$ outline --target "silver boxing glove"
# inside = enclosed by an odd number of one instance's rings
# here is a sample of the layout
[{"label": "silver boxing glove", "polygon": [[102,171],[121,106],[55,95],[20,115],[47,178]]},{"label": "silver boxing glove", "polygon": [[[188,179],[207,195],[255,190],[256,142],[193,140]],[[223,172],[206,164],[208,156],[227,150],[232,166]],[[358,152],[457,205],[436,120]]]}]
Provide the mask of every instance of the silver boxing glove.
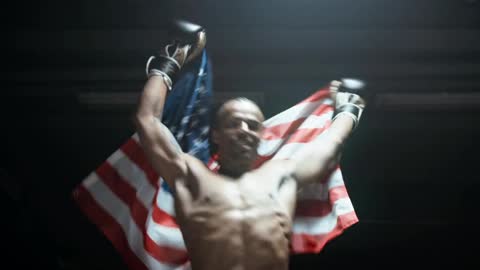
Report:
[{"label": "silver boxing glove", "polygon": [[331,95],[335,103],[335,109],[332,121],[340,115],[345,114],[351,117],[354,121],[354,129],[357,127],[363,111],[366,105],[366,100],[367,92],[365,87],[366,83],[362,80],[350,78],[345,78],[338,81],[332,81],[330,87]]}]

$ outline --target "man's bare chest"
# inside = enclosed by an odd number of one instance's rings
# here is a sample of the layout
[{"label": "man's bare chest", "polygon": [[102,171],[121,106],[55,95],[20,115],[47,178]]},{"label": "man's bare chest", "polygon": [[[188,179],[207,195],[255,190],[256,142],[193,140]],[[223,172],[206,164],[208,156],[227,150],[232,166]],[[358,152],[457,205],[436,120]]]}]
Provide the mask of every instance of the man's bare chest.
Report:
[{"label": "man's bare chest", "polygon": [[291,179],[286,176],[278,174],[263,174],[247,174],[241,179],[232,180],[221,176],[211,175],[207,175],[203,178],[199,178],[195,175],[183,183],[177,184],[177,211],[181,211],[183,216],[221,216],[242,219],[267,217],[273,214],[291,216],[294,208],[296,197],[296,183]]}]

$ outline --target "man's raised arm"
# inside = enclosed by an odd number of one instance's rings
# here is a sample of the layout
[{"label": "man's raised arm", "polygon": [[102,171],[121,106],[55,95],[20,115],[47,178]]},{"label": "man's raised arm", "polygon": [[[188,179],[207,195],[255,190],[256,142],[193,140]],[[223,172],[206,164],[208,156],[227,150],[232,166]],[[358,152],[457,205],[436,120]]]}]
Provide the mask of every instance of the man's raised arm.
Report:
[{"label": "man's raised arm", "polygon": [[331,126],[312,143],[314,144],[306,148],[299,154],[299,158],[294,161],[294,178],[301,184],[317,181],[322,179],[337,166],[343,145],[352,132],[357,126],[366,103],[362,97],[365,93],[363,82],[355,79],[343,79],[341,82],[337,81],[333,81],[330,89],[332,97],[335,102],[335,111]]},{"label": "man's raised arm", "polygon": [[186,167],[184,155],[178,147],[172,134],[160,121],[163,111],[165,101],[168,91],[170,91],[182,66],[198,55],[204,48],[206,40],[206,35],[202,27],[187,22],[176,21],[171,32],[171,43],[165,46],[164,50],[153,56],[148,60],[146,70],[148,79],[143,89],[134,119],[140,142],[149,160],[154,168],[167,182],[172,188],[174,179],[183,176],[186,172]]}]

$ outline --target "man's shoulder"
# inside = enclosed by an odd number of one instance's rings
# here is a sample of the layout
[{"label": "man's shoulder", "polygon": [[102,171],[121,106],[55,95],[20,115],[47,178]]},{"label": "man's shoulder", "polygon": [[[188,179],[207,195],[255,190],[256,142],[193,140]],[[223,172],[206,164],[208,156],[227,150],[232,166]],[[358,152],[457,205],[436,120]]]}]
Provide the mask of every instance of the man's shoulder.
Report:
[{"label": "man's shoulder", "polygon": [[196,157],[190,154],[186,153],[181,153],[181,158],[185,160],[187,163],[191,163],[195,165],[204,165],[204,163]]},{"label": "man's shoulder", "polygon": [[[283,159],[277,159],[273,160],[270,160],[266,162],[260,167],[258,169],[257,177],[262,177],[263,180],[270,179],[269,183],[272,186],[279,187],[283,186],[286,188],[294,190],[296,189],[296,184],[294,184],[296,178],[294,177],[295,167],[295,162],[291,160]],[[289,182],[291,184],[284,185]]]},{"label": "man's shoulder", "polygon": [[292,160],[284,159],[273,159],[268,161],[267,161],[259,167],[259,169],[264,170],[272,170],[284,172],[289,172],[289,171],[293,172],[295,164]]},{"label": "man's shoulder", "polygon": [[182,158],[185,162],[188,168],[204,169],[210,171],[207,166],[206,164],[196,157],[190,154],[186,153],[182,153],[181,156]]}]

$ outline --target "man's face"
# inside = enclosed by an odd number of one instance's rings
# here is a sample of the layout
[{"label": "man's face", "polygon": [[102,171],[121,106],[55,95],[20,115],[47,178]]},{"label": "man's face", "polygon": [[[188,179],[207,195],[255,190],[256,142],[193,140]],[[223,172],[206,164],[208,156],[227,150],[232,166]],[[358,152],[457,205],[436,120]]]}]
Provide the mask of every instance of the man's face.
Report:
[{"label": "man's face", "polygon": [[260,110],[254,103],[247,100],[232,100],[225,103],[220,110],[217,119],[217,127],[213,132],[213,141],[217,144],[220,157],[223,162],[232,162],[241,167],[250,166],[257,156],[257,148],[260,140],[263,127],[262,123],[265,118]]}]

